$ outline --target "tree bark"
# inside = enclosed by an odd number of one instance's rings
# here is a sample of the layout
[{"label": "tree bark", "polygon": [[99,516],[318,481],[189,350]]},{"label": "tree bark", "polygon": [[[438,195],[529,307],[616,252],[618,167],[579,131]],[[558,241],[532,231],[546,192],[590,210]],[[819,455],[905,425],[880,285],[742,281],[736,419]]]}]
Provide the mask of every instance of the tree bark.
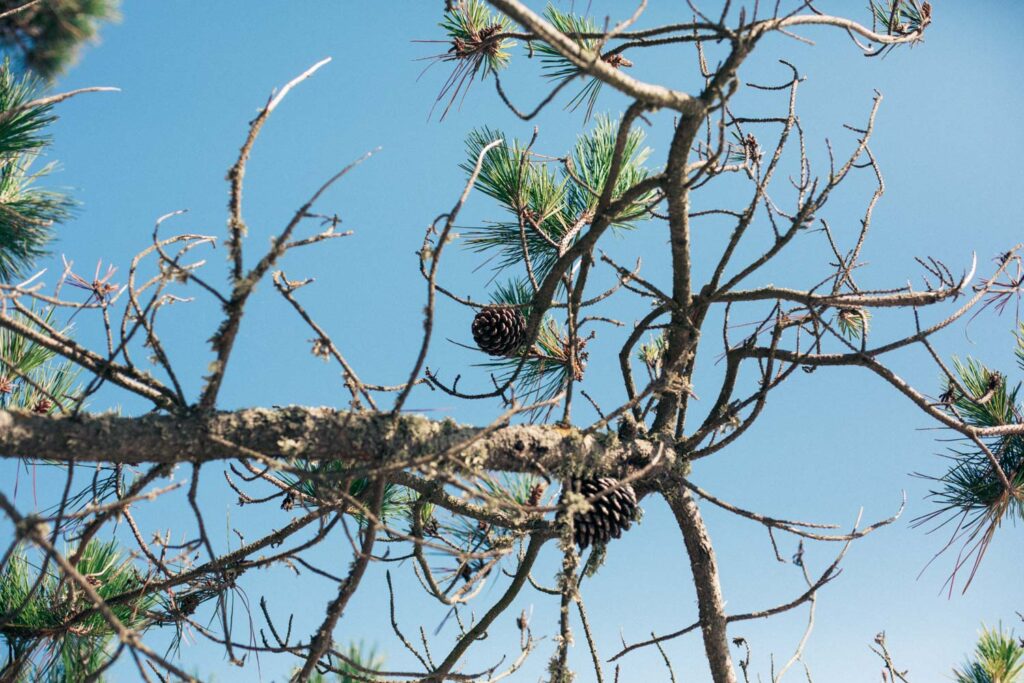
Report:
[{"label": "tree bark", "polygon": [[721,592],[716,558],[711,541],[699,510],[690,492],[681,486],[669,484],[674,488],[667,488],[662,492],[674,514],[683,536],[689,559],[697,594],[700,624],[706,652],[714,683],[737,683],[731,658],[727,633],[727,617]]},{"label": "tree bark", "polygon": [[109,462],[125,464],[188,462],[198,463],[260,454],[272,458],[298,458],[314,460],[342,460],[355,465],[395,465],[422,462],[448,469],[462,468],[528,472],[547,471],[557,474],[574,465],[585,465],[589,471],[612,471],[627,458],[649,459],[654,449],[650,442],[639,440],[625,446],[610,434],[583,435],[579,430],[550,425],[517,425],[482,428],[456,424],[453,420],[431,420],[423,416],[339,411],[328,408],[291,407],[272,409],[256,408],[191,417],[151,414],[133,418],[108,414],[67,417],[45,416],[19,411],[0,411],[0,458],[28,458],[67,462]]}]

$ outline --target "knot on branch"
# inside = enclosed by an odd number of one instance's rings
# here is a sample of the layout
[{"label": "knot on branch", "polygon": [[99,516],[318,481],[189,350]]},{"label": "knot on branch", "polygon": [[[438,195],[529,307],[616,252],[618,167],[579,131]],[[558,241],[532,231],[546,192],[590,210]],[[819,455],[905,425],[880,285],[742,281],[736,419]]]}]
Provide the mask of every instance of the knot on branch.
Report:
[{"label": "knot on branch", "polygon": [[691,381],[688,377],[678,375],[674,375],[665,379],[654,392],[658,397],[671,396],[681,396],[684,394],[693,395],[693,389]]},{"label": "knot on branch", "polygon": [[619,53],[613,53],[601,57],[602,61],[616,69],[632,67],[634,63]]},{"label": "knot on branch", "polygon": [[632,414],[627,412],[619,420],[617,433],[618,437],[624,445],[628,445],[639,437],[646,434],[646,425],[637,421]]}]

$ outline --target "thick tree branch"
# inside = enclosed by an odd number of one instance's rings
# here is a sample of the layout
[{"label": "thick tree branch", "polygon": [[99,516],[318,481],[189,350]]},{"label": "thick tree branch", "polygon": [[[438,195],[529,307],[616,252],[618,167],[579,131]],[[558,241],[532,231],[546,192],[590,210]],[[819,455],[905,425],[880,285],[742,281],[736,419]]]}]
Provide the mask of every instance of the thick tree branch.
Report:
[{"label": "thick tree branch", "polygon": [[393,415],[370,412],[353,413],[326,408],[289,407],[277,409],[254,408],[203,416],[177,417],[153,414],[135,418],[104,414],[63,418],[16,411],[0,411],[0,457],[44,459],[62,462],[114,462],[122,464],[189,462],[199,463],[245,456],[233,444],[274,457],[316,460],[339,460],[355,464],[395,466],[425,458],[436,465],[443,462],[445,452],[454,456],[461,467],[524,472],[561,471],[576,464],[599,471],[610,471],[629,456],[649,460],[655,447],[642,439],[625,446],[609,435],[582,435],[578,430],[550,425],[514,425],[498,428],[471,442],[486,429],[462,425],[450,420],[436,421],[414,415]]},{"label": "thick tree branch", "polygon": [[700,623],[706,652],[714,683],[737,683],[729,651],[727,632],[727,616],[721,591],[715,554],[700,512],[691,494],[686,488],[666,486],[663,494],[675,516],[685,542],[697,595]]}]

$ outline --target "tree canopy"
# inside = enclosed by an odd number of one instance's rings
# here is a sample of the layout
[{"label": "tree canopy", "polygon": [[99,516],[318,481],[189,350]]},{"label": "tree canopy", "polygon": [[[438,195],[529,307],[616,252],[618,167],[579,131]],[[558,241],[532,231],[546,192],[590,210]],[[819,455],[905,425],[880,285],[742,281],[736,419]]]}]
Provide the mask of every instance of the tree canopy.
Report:
[{"label": "tree canopy", "polygon": [[[415,249],[423,330],[396,364],[399,381],[366,376],[350,358],[347,336],[308,297],[313,278],[289,279],[297,254],[332,249],[351,235],[323,198],[376,155],[369,151],[316,183],[264,244],[250,176],[273,119],[331,60],[319,61],[275,89],[239,133],[241,145],[227,172],[227,221],[222,235],[183,229],[181,210],[161,215],[128,264],[83,270],[67,257],[47,279],[36,264],[74,204],[28,167],[46,147],[55,105],[83,90],[44,96],[38,78],[4,65],[0,86],[0,456],[48,484],[31,505],[0,489],[5,545],[0,556],[0,636],[7,647],[0,682],[104,680],[115,667],[145,680],[205,680],[184,646],[192,639],[210,642],[247,675],[266,657],[287,660],[291,680],[492,680],[520,676],[538,658],[551,681],[627,679],[634,652],[658,652],[672,681],[679,667],[667,649],[683,638],[699,639],[702,656],[685,673],[721,683],[802,676],[814,680],[805,660],[818,600],[838,577],[850,547],[895,522],[902,513],[838,525],[745,508],[699,479],[699,464],[732,452],[796,378],[846,368],[880,380],[949,438],[946,472],[932,478],[932,509],[913,522],[945,530],[949,594],[972,585],[996,531],[1024,513],[1024,410],[1015,373],[936,349],[939,334],[1012,308],[1024,286],[1020,245],[1009,245],[996,257],[949,265],[937,256],[915,253],[916,271],[889,283],[868,276],[865,250],[886,185],[874,143],[883,96],[876,94],[817,159],[800,113],[801,69],[784,61],[774,82],[749,81],[741,74],[771,40],[803,40],[810,29],[829,30],[875,60],[923,42],[934,21],[930,2],[878,0],[852,18],[827,14],[810,2],[725,4],[712,12],[691,2],[675,23],[647,25],[647,2],[608,20],[564,3],[541,8],[515,0],[453,0],[439,5],[428,69],[445,69],[430,116],[443,120],[475,98],[494,97],[508,109],[509,126],[484,122],[466,131],[459,192],[426,211]],[[694,599],[677,630],[600,642],[586,600],[609,554],[655,504],[665,507],[675,528],[672,547],[650,548],[648,562],[678,550]],[[344,397],[333,406],[223,406],[223,391],[261,300],[258,286],[275,295],[275,324],[304,330],[308,353],[336,367]],[[743,611],[731,606],[706,516],[722,512],[764,531],[768,560],[793,567],[803,586],[786,600]],[[53,77],[116,6],[71,1],[23,5],[0,19],[24,24],[0,35],[27,70]],[[982,632],[975,655],[953,672],[959,680],[1009,683],[1021,673],[1021,643],[1001,628]],[[217,311],[217,325],[186,330],[210,343],[206,373],[187,377],[170,342],[185,310],[205,303]],[[350,616],[353,601],[374,584],[386,595],[388,635],[405,659],[382,659]],[[797,611],[807,618],[793,652],[771,657],[742,631],[746,623]],[[576,140],[559,148],[538,128],[517,137],[509,128],[559,106],[580,124]],[[487,406],[488,420],[472,426],[416,409],[423,396]],[[646,70],[664,53],[689,57],[689,81],[655,81]],[[479,354],[471,367],[439,366],[433,361],[443,336]],[[873,643],[883,680],[911,680],[881,632]],[[225,524],[205,493],[215,486],[249,514]],[[914,353],[935,373],[929,385],[899,373],[895,359]],[[478,290],[464,293],[448,274],[463,265],[485,267]],[[314,577],[330,586],[314,613],[294,599]],[[534,64],[534,91],[512,90],[507,75]],[[289,583],[256,596],[251,580],[262,571]],[[128,396],[144,410],[105,410],[98,396]],[[372,283],[354,283],[337,300],[380,295]],[[595,375],[617,377],[615,392],[588,393]],[[667,266],[653,269],[638,254],[652,243]],[[612,92],[627,99],[621,113],[602,108]],[[1024,371],[1024,328],[1016,321],[1017,360]],[[552,607],[542,622],[527,606],[532,600]],[[469,203],[485,217],[465,225]],[[667,148],[648,144],[663,129]],[[799,493],[775,483],[780,498]],[[99,343],[82,341],[86,324]]]}]

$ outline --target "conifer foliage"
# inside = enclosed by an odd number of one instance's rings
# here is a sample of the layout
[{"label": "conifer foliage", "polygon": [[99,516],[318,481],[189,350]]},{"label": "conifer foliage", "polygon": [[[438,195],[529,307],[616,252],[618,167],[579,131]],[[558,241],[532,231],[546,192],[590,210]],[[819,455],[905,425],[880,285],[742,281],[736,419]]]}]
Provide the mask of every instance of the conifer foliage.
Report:
[{"label": "conifer foliage", "polygon": [[[16,683],[76,683],[100,674],[111,654],[110,646],[116,635],[107,620],[98,613],[78,621],[74,629],[66,630],[59,628],[66,619],[90,603],[81,586],[63,580],[50,562],[42,564],[24,548],[19,548],[6,564],[0,576],[0,615],[6,616],[0,626],[0,638],[9,649],[10,658],[7,667],[0,668],[0,674],[22,668]],[[125,557],[114,541],[105,543],[93,540],[79,553],[73,548],[67,551],[69,555],[79,557],[75,569],[99,595],[106,598],[141,589],[146,578],[138,573],[130,557]],[[130,628],[144,627],[153,620],[158,606],[154,595],[141,591],[141,599],[110,608],[121,623]]]},{"label": "conifer foliage", "polygon": [[[533,296],[556,262],[577,242],[586,226],[594,219],[599,199],[593,188],[604,188],[611,174],[620,122],[606,116],[599,116],[589,132],[580,135],[573,149],[559,155],[545,155],[530,144],[508,137],[501,131],[488,128],[473,130],[467,138],[467,160],[462,168],[469,174],[482,150],[495,139],[504,141],[486,154],[474,187],[497,204],[496,218],[464,230],[466,248],[484,256],[493,267],[497,281],[489,297],[495,305],[518,309],[524,316],[531,312]],[[553,315],[546,315],[534,344],[515,357],[481,363],[503,381],[514,376],[520,395],[546,400],[565,388],[569,380],[578,381],[584,376],[588,354],[586,347],[590,337],[575,329],[571,335],[569,321],[561,322]],[[645,133],[638,127],[628,130],[610,200],[618,200],[627,189],[648,178],[651,172],[645,165],[651,150],[644,146]],[[647,206],[657,194],[653,191],[639,193],[608,218],[613,232],[629,231],[648,218]],[[586,274],[576,273],[572,288],[560,283],[558,295],[570,299],[569,293]],[[566,311],[575,305],[568,299]]]},{"label": "conifer foliage", "polygon": [[66,195],[39,187],[39,181],[53,169],[52,163],[33,168],[34,163],[50,144],[45,128],[55,120],[51,105],[38,103],[41,82],[30,74],[18,76],[7,59],[0,66],[0,281],[9,281],[25,273],[26,268],[45,252],[46,244],[52,239],[54,226],[67,218],[73,203]]},{"label": "conifer foliage", "polygon": [[997,629],[983,628],[973,656],[953,672],[955,683],[1020,683],[1024,678],[1024,642],[1014,637],[1013,633],[1004,631],[1000,625]]},{"label": "conifer foliage", "polygon": [[[772,83],[747,83],[740,69],[768,35],[802,39],[805,28],[830,29],[868,57],[922,41],[932,6],[919,0],[872,0],[857,18],[830,16],[809,3],[729,3],[709,16],[688,2],[675,23],[645,26],[646,1],[614,23],[589,16],[582,3],[526,3],[519,0],[447,0],[433,41],[445,46],[430,62],[448,69],[435,103],[443,118],[485,79],[518,120],[534,118],[514,105],[520,83],[501,77],[523,61],[546,90],[533,112],[564,106],[581,127],[575,140],[556,145],[541,127],[525,134],[483,126],[465,135],[465,182],[455,205],[430,222],[416,256],[427,290],[410,371],[377,384],[362,379],[347,346],[300,296],[314,278],[284,276],[285,256],[345,236],[316,204],[358,161],[325,180],[267,242],[248,237],[246,172],[263,125],[290,92],[331,60],[325,58],[273,92],[249,124],[228,176],[227,259],[205,257],[218,236],[170,231],[164,215],[117,285],[116,268],[97,265],[92,281],[65,267],[51,295],[33,276],[34,262],[72,206],[66,197],[38,188],[51,112],[32,77],[0,73],[0,429],[0,454],[28,476],[43,468],[54,482],[43,508],[0,490],[0,517],[15,534],[0,556],[0,638],[7,647],[0,682],[100,680],[119,659],[143,678],[195,681],[178,657],[187,638],[207,639],[253,679],[264,659],[279,658],[292,681],[517,681],[536,649],[548,648],[549,683],[618,679],[627,654],[656,648],[674,679],[668,641],[700,637],[706,660],[693,662],[716,683],[754,680],[749,621],[809,607],[808,627],[789,662],[758,653],[773,682],[805,659],[819,591],[835,578],[849,546],[900,517],[850,525],[779,517],[799,485],[780,477],[761,512],[744,508],[731,478],[709,478],[701,463],[742,440],[786,382],[842,365],[873,374],[954,435],[950,470],[932,480],[937,510],[920,522],[952,523],[957,572],[969,567],[968,585],[997,526],[1024,517],[1024,418],[1019,385],[975,360],[946,364],[928,340],[972,311],[1000,310],[1024,293],[1024,260],[1014,248],[980,279],[923,255],[921,276],[863,288],[865,243],[885,185],[872,138],[881,97],[827,145],[826,163],[810,162],[817,144],[797,113],[801,71],[785,62]],[[336,405],[225,408],[221,395],[236,347],[269,278],[288,305],[280,322],[311,329],[313,361],[281,352],[280,362],[337,361],[341,377]],[[628,556],[646,496],[664,503],[679,534],[649,546],[650,562],[686,557],[685,585],[643,594],[681,601],[679,628],[624,632],[612,658],[584,603],[605,560]],[[52,0],[3,16],[12,25],[36,17],[38,28],[0,28],[14,60],[48,77],[57,71],[115,4],[98,0]],[[703,509],[765,532],[762,561],[792,565],[806,584],[781,601],[745,606],[730,598]],[[164,306],[180,310],[201,296],[217,311],[206,374],[184,377],[161,342]],[[975,657],[956,673],[964,683],[1011,683],[1022,667],[1013,639],[986,630]],[[359,589],[387,618],[399,660],[386,671],[377,651],[346,636],[374,637],[348,610]],[[898,376],[889,359],[915,350],[942,371],[937,401]],[[650,54],[693,48],[690,79],[649,83]],[[145,403],[136,416],[90,411],[87,401],[101,385]],[[461,293],[448,279],[453,258],[490,270]],[[461,425],[444,414],[471,401],[494,410],[487,424]],[[87,319],[104,333],[96,351],[72,339],[73,325]],[[441,335],[466,349],[464,364],[435,365]],[[849,220],[850,196],[829,200],[852,177],[866,204]],[[907,681],[889,654],[883,633],[875,639],[889,680]],[[221,524],[217,490],[245,510]],[[610,90],[627,99],[621,112],[601,113]],[[654,154],[644,145],[647,126],[669,143]],[[406,601],[410,590],[424,593],[438,617]],[[253,577],[265,574],[275,587],[255,600]],[[532,602],[545,601],[544,617],[532,622]],[[838,548],[823,564],[818,548]],[[472,199],[475,220],[459,212]],[[1017,355],[1024,371],[1023,327]],[[755,99],[732,97],[750,87]],[[891,325],[902,314],[913,326]]]},{"label": "conifer foliage", "polygon": [[[1010,434],[982,439],[960,439],[946,452],[952,464],[941,476],[928,476],[934,483],[931,496],[937,508],[913,521],[917,526],[935,524],[937,528],[950,526],[953,530],[944,549],[958,548],[953,572],[948,581],[951,592],[956,578],[965,569],[967,574],[963,590],[967,590],[997,530],[1003,523],[1024,521],[1024,439],[1019,435]],[[965,360],[954,359],[952,372],[943,379],[943,390],[940,399],[944,410],[978,428],[1001,427],[1018,423],[1024,412],[1020,381],[1013,381],[1013,375],[995,371],[977,360],[969,358]],[[1024,371],[1024,323],[1016,332],[1016,352],[1018,371]]]},{"label": "conifer foliage", "polygon": [[19,67],[29,70],[46,79],[54,78],[74,63],[83,45],[98,38],[100,24],[117,19],[120,0],[44,0],[32,3],[25,0],[0,0],[0,44],[3,50],[14,57]]}]

